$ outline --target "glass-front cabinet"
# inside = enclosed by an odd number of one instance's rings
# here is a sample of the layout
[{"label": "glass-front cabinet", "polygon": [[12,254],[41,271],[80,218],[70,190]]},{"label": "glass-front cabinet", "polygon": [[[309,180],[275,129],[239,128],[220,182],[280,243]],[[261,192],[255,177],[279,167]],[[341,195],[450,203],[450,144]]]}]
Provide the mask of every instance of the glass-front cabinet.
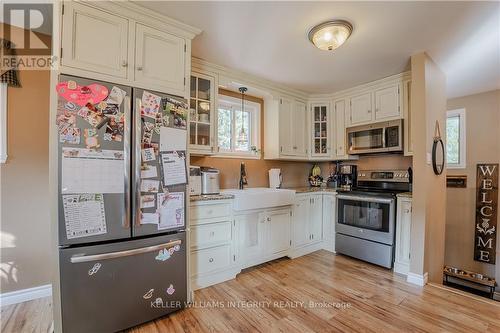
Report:
[{"label": "glass-front cabinet", "polygon": [[190,119],[189,124],[190,136],[189,140],[191,152],[194,153],[209,153],[213,151],[214,111],[215,98],[214,85],[214,78],[210,76],[199,73],[192,73],[190,81]]},{"label": "glass-front cabinet", "polygon": [[327,103],[321,104],[311,104],[312,118],[312,140],[311,155],[314,157],[329,157],[331,148],[330,123],[330,119],[329,104]]}]

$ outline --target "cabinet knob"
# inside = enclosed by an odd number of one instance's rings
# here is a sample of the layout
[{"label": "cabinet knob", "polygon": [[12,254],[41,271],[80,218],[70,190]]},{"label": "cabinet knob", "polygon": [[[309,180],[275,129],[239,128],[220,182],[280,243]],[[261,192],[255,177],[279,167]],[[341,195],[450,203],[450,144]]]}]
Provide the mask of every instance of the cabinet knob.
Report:
[{"label": "cabinet knob", "polygon": [[127,67],[128,65],[127,61],[123,60],[121,65],[123,66],[121,67]]},{"label": "cabinet knob", "polygon": [[271,221],[271,218],[269,217],[267,217],[267,221]]},{"label": "cabinet knob", "polygon": [[213,262],[215,260],[213,258],[209,258],[209,262]]},{"label": "cabinet knob", "polygon": [[143,67],[142,66],[138,66],[137,69],[138,71],[142,71],[143,69]]}]

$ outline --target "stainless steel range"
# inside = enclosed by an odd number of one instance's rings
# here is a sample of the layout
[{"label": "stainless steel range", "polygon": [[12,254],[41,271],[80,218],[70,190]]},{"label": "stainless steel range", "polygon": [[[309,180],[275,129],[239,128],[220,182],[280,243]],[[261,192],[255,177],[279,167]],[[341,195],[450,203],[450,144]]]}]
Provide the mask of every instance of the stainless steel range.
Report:
[{"label": "stainless steel range", "polygon": [[410,176],[407,170],[385,170],[383,171],[358,171],[357,183],[351,191],[340,191],[337,196],[336,233],[336,251],[366,261],[385,267],[391,268],[393,264],[396,214],[396,193],[410,191]]}]

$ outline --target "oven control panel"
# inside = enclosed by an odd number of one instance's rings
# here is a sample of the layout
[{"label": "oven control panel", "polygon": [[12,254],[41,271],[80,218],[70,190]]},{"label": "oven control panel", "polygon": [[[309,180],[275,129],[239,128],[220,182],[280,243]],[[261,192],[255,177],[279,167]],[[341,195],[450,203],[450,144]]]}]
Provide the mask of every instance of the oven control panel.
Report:
[{"label": "oven control panel", "polygon": [[358,171],[358,181],[385,181],[385,182],[389,181],[396,182],[409,182],[409,174],[407,170],[366,170],[362,171]]}]

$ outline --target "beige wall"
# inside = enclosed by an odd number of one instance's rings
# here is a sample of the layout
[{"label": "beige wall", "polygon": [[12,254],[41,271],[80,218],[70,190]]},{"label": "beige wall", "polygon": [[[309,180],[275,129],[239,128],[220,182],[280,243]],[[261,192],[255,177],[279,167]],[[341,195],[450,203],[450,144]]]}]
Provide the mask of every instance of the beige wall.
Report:
[{"label": "beige wall", "polygon": [[51,236],[49,214],[48,173],[49,90],[49,72],[25,70],[18,73],[22,88],[8,88],[8,162],[0,166],[0,211],[1,253],[1,289],[2,293],[51,283],[49,259]]},{"label": "beige wall", "polygon": [[435,124],[438,120],[443,137],[445,132],[446,92],[446,81],[445,76],[430,57],[424,52],[411,57],[412,77],[412,99],[411,103],[412,115],[412,137],[414,144],[413,167],[414,177],[411,246],[411,254],[410,273],[421,275],[428,272],[430,282],[442,283],[442,269],[444,261],[445,218],[446,192],[445,175],[436,176],[433,172],[431,165],[427,163],[427,158],[432,148]]},{"label": "beige wall", "polygon": [[[478,262],[473,259],[474,251],[474,235],[476,195],[476,164],[481,163],[500,163],[500,90],[483,93],[448,100],[448,110],[465,108],[466,112],[466,169],[449,169],[447,174],[456,175],[467,175],[467,188],[447,188],[447,202],[445,264],[477,272],[491,276],[495,276],[495,265]],[[497,247],[500,246],[500,232],[497,232]],[[497,248],[497,267],[500,260],[500,252]],[[500,280],[500,274],[495,277]]]}]

